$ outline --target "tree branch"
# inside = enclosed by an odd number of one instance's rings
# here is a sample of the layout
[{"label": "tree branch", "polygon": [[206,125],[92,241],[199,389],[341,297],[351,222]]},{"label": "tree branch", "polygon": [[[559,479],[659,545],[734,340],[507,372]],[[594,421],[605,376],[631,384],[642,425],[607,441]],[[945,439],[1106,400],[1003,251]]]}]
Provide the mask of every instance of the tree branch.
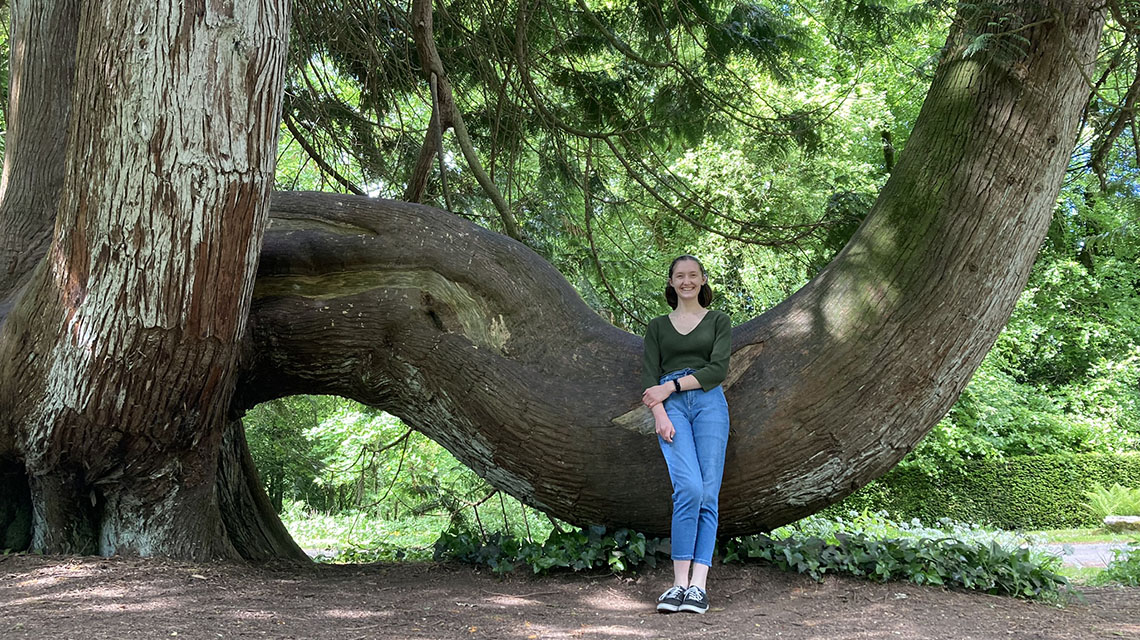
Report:
[{"label": "tree branch", "polygon": [[[473,146],[462,116],[455,101],[450,83],[444,72],[443,65],[434,42],[432,10],[432,0],[413,0],[412,8],[413,18],[413,33],[428,82],[436,78],[438,91],[434,100],[438,100],[441,114],[447,114],[465,159],[474,176],[492,202],[502,221],[508,236],[521,241],[519,228],[510,207],[484,169]],[[441,130],[444,119],[440,118]],[[442,159],[442,145],[439,152]]]},{"label": "tree branch", "polygon": [[442,190],[447,211],[454,211],[451,198],[443,152],[443,131],[446,123],[451,124],[452,110],[445,107],[441,104],[439,96],[439,76],[432,71],[429,81],[433,112],[436,116],[435,121],[435,126],[431,131],[434,137],[434,143]]},{"label": "tree branch", "polygon": [[318,166],[322,171],[331,176],[340,184],[350,192],[357,195],[367,195],[362,189],[346,178],[324,160],[320,153],[308,142],[297,126],[291,113],[283,110],[283,121],[293,137],[307,154]]}]

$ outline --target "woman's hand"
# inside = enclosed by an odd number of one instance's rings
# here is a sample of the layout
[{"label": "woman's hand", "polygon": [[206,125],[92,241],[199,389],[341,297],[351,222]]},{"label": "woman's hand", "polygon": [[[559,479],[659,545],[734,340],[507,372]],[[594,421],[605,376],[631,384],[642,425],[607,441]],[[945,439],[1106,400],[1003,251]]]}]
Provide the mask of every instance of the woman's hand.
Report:
[{"label": "woman's hand", "polygon": [[675,429],[671,421],[666,414],[659,416],[655,416],[655,431],[665,442],[671,444],[675,433]]},{"label": "woman's hand", "polygon": [[658,385],[646,389],[643,394],[642,401],[644,405],[650,408],[661,403],[670,396],[674,389],[672,382]]}]

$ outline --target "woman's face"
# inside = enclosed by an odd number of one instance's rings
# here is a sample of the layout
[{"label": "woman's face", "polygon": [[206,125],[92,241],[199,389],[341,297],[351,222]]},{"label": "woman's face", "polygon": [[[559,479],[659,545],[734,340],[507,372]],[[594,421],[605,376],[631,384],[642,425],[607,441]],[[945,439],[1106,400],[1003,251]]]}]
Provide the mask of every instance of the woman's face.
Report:
[{"label": "woman's face", "polygon": [[692,260],[680,260],[674,266],[670,282],[679,299],[697,299],[702,285],[706,283],[707,279],[702,273],[700,265]]}]

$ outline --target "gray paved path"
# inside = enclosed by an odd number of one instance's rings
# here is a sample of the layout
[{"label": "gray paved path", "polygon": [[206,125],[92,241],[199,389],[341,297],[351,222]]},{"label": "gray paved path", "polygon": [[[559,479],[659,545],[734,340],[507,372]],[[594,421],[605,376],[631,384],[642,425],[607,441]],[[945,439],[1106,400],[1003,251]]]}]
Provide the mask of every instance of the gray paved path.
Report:
[{"label": "gray paved path", "polygon": [[1061,556],[1064,566],[1075,567],[1104,567],[1114,559],[1114,550],[1128,547],[1127,543],[1076,543],[1052,544],[1043,545],[1053,554]]}]

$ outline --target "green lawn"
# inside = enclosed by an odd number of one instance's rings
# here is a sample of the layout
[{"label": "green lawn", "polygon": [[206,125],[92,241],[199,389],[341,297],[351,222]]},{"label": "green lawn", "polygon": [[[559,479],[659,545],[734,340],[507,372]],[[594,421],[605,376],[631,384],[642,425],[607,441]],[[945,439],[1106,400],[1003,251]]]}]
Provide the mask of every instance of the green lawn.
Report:
[{"label": "green lawn", "polygon": [[1060,568],[1057,572],[1068,580],[1070,585],[1077,586],[1095,585],[1098,584],[1098,578],[1105,569],[1100,567],[1070,567],[1066,566]]}]

